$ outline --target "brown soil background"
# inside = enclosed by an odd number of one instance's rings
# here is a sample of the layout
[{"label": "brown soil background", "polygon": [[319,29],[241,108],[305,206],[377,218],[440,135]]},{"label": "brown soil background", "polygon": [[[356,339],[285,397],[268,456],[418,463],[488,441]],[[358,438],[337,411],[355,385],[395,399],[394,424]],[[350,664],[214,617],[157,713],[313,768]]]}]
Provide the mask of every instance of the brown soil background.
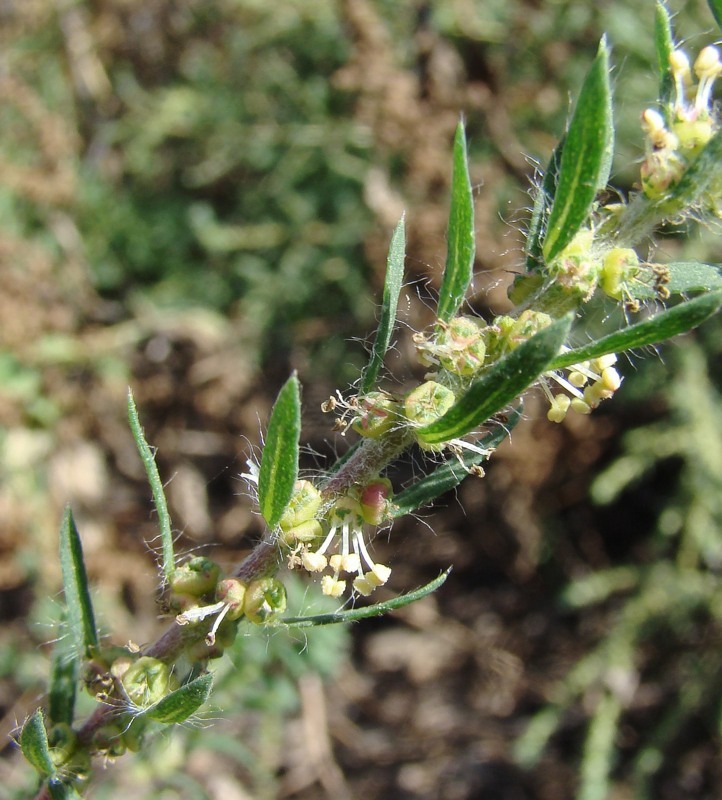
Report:
[{"label": "brown soil background", "polygon": [[[593,508],[587,498],[591,478],[619,450],[620,431],[662,416],[662,401],[623,405],[555,427],[546,422],[543,403],[527,397],[525,419],[493,459],[483,480],[469,479],[438,507],[399,523],[374,546],[378,558],[394,568],[386,597],[422,585],[451,565],[453,573],[439,592],[402,611],[354,626],[349,649],[330,679],[308,673],[295,680],[300,704],[288,715],[236,707],[221,708],[211,728],[187,751],[163,745],[158,775],[130,765],[131,755],[99,771],[91,796],[357,798],[564,800],[576,796],[578,762],[593,693],[570,708],[538,767],[525,772],[513,760],[512,745],[572,666],[605,636],[615,608],[572,615],[556,599],[570,579],[610,565],[644,560],[653,512],[674,480],[674,469],[663,468],[620,506]],[[104,620],[117,642],[150,640],[160,631],[152,541],[156,532],[146,483],[123,415],[127,375],[113,369],[118,359],[126,366],[149,441],[157,447],[181,551],[200,550],[229,566],[240,559],[260,534],[259,522],[239,480],[279,386],[295,368],[304,386],[304,439],[315,453],[305,466],[311,470],[344,444],[318,409],[335,388],[327,366],[360,359],[360,346],[338,357],[331,342],[368,336],[368,320],[308,318],[295,325],[290,341],[259,368],[241,320],[193,309],[173,313],[140,303],[125,320],[115,321],[113,306],[93,290],[62,206],[68,182],[56,153],[84,132],[67,129],[43,126],[44,146],[56,159],[33,178],[16,171],[15,185],[57,195],[56,233],[66,244],[61,267],[7,235],[0,244],[5,285],[0,296],[3,347],[21,355],[46,331],[69,334],[74,352],[42,369],[42,391],[63,409],[51,432],[24,426],[22,399],[0,395],[0,417],[6,432],[6,481],[0,496],[0,605],[3,659],[13,665],[0,681],[0,705],[5,734],[37,706],[47,665],[49,607],[38,599],[59,596],[56,527],[65,503],[74,508]],[[440,36],[423,23],[425,5],[413,6],[421,21],[411,43],[413,69],[401,61],[386,17],[368,0],[341,3],[353,55],[329,80],[353,96],[352,115],[371,133],[380,166],[368,173],[365,198],[375,220],[362,244],[371,290],[380,292],[389,234],[404,207],[409,230],[408,275],[399,337],[388,368],[403,381],[415,375],[408,332],[431,322],[428,306],[443,258],[451,140],[460,112],[466,116],[470,138],[492,154],[472,161],[472,179],[477,185],[478,272],[471,307],[483,314],[504,312],[506,284],[521,262],[517,212],[500,216],[500,209],[524,207],[533,170],[524,153],[548,153],[555,142],[549,129],[566,114],[566,79],[577,89],[582,75],[570,65],[589,63],[605,21],[605,4],[591,4],[573,42],[534,40],[533,24],[544,3],[519,2],[513,12],[517,43],[504,47]],[[722,787],[718,747],[706,721],[696,720],[674,740],[656,798],[717,797]],[[671,685],[650,680],[630,704],[619,732],[620,775]],[[26,778],[14,748],[4,748],[0,778],[14,793]],[[526,47],[538,47],[533,59],[546,73],[520,76],[512,67]],[[538,112],[539,126],[515,127],[530,108]],[[611,798],[633,798],[622,776]],[[149,14],[169,14],[165,3],[148,3]],[[393,178],[386,168],[392,156],[404,165]],[[417,467],[410,460],[398,467],[401,481]],[[129,2],[118,13],[138,16],[139,7]],[[235,748],[254,754],[243,764],[234,754]],[[108,355],[106,370],[89,367]],[[107,15],[124,5],[101,4]]]}]

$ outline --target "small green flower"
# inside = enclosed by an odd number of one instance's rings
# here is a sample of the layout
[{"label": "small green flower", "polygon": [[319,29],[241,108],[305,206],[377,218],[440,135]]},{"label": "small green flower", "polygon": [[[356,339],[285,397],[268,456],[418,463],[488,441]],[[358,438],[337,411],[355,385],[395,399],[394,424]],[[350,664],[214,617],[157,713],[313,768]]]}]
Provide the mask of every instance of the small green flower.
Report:
[{"label": "small green flower", "polygon": [[121,683],[130,702],[134,705],[141,708],[147,708],[160,700],[172,691],[178,688],[178,682],[172,674],[167,664],[153,657],[144,656],[139,658],[126,669],[120,677]]},{"label": "small green flower", "polygon": [[265,577],[252,582],[248,585],[244,603],[244,613],[249,620],[257,624],[268,622],[286,610],[287,600],[285,587],[281,581],[273,577]]},{"label": "small green flower", "polygon": [[210,559],[203,557],[195,557],[174,570],[169,581],[171,590],[175,594],[186,594],[198,597],[213,591],[220,574],[220,567]]}]

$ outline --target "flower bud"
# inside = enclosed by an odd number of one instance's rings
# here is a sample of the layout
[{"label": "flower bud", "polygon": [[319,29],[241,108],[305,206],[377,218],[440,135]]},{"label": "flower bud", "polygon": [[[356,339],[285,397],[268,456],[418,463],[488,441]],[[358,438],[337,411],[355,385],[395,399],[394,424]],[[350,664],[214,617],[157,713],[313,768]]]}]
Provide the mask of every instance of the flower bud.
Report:
[{"label": "flower bud", "polygon": [[48,733],[48,742],[50,749],[50,756],[55,766],[60,767],[68,763],[75,752],[77,747],[77,735],[73,729],[66,723],[57,723],[52,727]]},{"label": "flower bud", "polygon": [[145,656],[139,658],[123,672],[120,678],[129,700],[135,705],[144,708],[152,705],[178,687],[178,682],[171,673],[167,664],[153,657]]},{"label": "flower bud", "polygon": [[285,587],[278,578],[266,577],[251,582],[247,589],[244,604],[244,614],[252,622],[259,624],[269,621],[286,610],[287,600]]},{"label": "flower bud", "polygon": [[467,377],[477,372],[483,365],[486,353],[486,344],[484,340],[484,328],[476,319],[466,316],[461,316],[453,319],[443,328],[436,346],[436,350],[440,364],[450,372],[458,376]]},{"label": "flower bud", "polygon": [[281,529],[286,531],[314,518],[322,503],[320,492],[309,480],[301,480],[296,482],[291,499],[279,522]]},{"label": "flower bud", "polygon": [[118,757],[124,754],[127,748],[127,745],[123,737],[123,731],[119,725],[110,723],[99,728],[93,735],[93,743],[97,750],[102,752],[109,757]]},{"label": "flower bud", "polygon": [[282,532],[280,537],[285,544],[289,545],[293,545],[298,542],[303,543],[310,543],[321,537],[323,533],[323,529],[318,519],[311,519]]},{"label": "flower bud", "polygon": [[227,578],[218,582],[216,589],[216,599],[221,602],[225,603],[229,608],[224,617],[229,620],[238,620],[243,614],[243,609],[247,588],[245,583],[237,578]]},{"label": "flower bud", "polygon": [[624,285],[636,276],[639,266],[639,259],[635,251],[629,248],[614,248],[605,257],[602,264],[600,275],[600,286],[603,292],[613,299],[620,300],[623,296]]},{"label": "flower bud", "polygon": [[[454,392],[448,388],[434,381],[427,381],[416,388],[406,397],[404,407],[407,419],[416,426],[421,427],[432,423],[438,419],[450,409],[456,400]],[[444,445],[431,445],[424,441],[423,436],[417,435],[417,442],[422,449],[433,451],[440,451]]]},{"label": "flower bud", "polygon": [[178,594],[186,594],[198,597],[213,591],[220,574],[220,567],[210,559],[203,557],[195,557],[174,570],[169,581],[172,592]]},{"label": "flower bud", "polygon": [[392,486],[390,481],[385,478],[379,478],[371,482],[361,489],[359,501],[361,514],[364,521],[373,525],[380,525],[386,518],[388,513],[389,503],[389,499],[392,495]]},{"label": "flower bud", "polygon": [[374,439],[379,438],[388,432],[399,423],[398,404],[387,394],[383,392],[370,392],[358,401],[357,416],[352,425],[353,430],[365,437]]}]

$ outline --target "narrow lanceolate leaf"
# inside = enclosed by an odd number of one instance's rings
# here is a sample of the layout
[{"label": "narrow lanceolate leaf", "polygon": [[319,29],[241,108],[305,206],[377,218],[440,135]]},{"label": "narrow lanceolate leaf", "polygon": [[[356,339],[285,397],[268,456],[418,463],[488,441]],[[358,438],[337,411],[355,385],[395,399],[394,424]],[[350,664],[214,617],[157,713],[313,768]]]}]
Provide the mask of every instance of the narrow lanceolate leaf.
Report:
[{"label": "narrow lanceolate leaf", "polygon": [[568,315],[541,331],[494,364],[446,413],[433,423],[417,430],[417,434],[428,444],[441,444],[463,436],[486,422],[492,415],[511,403],[536,380],[558,354],[568,334],[572,320],[572,315]]},{"label": "narrow lanceolate leaf", "polygon": [[543,177],[542,182],[536,192],[532,214],[526,239],[525,253],[526,257],[526,267],[528,271],[536,271],[543,268],[544,262],[542,243],[548,217],[556,193],[562,154],[566,138],[564,136],[555,149]]},{"label": "narrow lanceolate leaf", "polygon": [[451,203],[447,235],[448,241],[448,250],[444,274],[441,287],[437,312],[438,319],[449,321],[460,308],[472,278],[475,253],[473,198],[468,168],[467,148],[463,123],[458,123],[453,150],[453,168],[451,194]]},{"label": "narrow lanceolate leaf", "polygon": [[719,310],[722,305],[722,291],[715,291],[682,303],[651,318],[601,338],[584,346],[564,353],[553,360],[548,366],[549,370],[560,369],[593,358],[597,358],[610,353],[619,353],[631,349],[659,343],[696,327]]},{"label": "narrow lanceolate leaf", "polygon": [[669,59],[674,47],[670,13],[663,2],[658,2],[655,11],[655,45],[659,78],[659,101],[663,106],[671,101],[674,83]]},{"label": "narrow lanceolate leaf", "polygon": [[98,646],[98,639],[80,538],[70,507],[66,507],[60,531],[60,558],[64,592],[71,635],[73,643],[82,646],[83,654],[88,655]]},{"label": "narrow lanceolate leaf", "polygon": [[396,610],[416,601],[436,590],[445,582],[452,569],[449,569],[428,584],[414,591],[377,604],[342,611],[303,617],[290,617],[282,620],[281,624],[291,627],[305,627],[352,622],[384,614],[390,611]]},{"label": "narrow lanceolate leaf", "polygon": [[261,514],[270,528],[275,528],[289,503],[298,474],[299,439],[301,426],[300,403],[300,389],[298,379],[293,375],[282,388],[271,413],[259,471],[258,495]]},{"label": "narrow lanceolate leaf", "polygon": [[[663,266],[668,273],[669,281],[663,285],[672,294],[684,294],[722,289],[722,266],[706,264],[699,262],[674,262]],[[650,299],[657,296],[657,291],[653,284],[640,281],[631,282],[624,288],[633,297],[640,299]]]},{"label": "narrow lanceolate leaf", "polygon": [[25,723],[21,732],[19,741],[22,752],[26,759],[38,772],[47,777],[53,777],[58,773],[51,756],[47,735],[41,710],[39,708]]},{"label": "narrow lanceolate leaf", "polygon": [[131,431],[147,475],[158,517],[161,539],[163,576],[168,580],[175,567],[172,529],[170,516],[162,483],[155,460],[154,449],[150,447],[145,438],[131,390],[129,388],[128,393],[127,410]]},{"label": "narrow lanceolate leaf", "polygon": [[722,27],[722,0],[708,0],[708,4],[713,15],[719,27]]},{"label": "narrow lanceolate leaf", "polygon": [[73,721],[79,668],[79,661],[76,650],[64,637],[60,637],[55,644],[51,669],[49,691],[49,716],[50,724],[64,723],[71,725]]},{"label": "narrow lanceolate leaf", "polygon": [[605,186],[610,172],[613,147],[612,107],[609,77],[608,54],[606,43],[602,39],[597,57],[586,78],[567,132],[561,160],[557,189],[548,222],[546,235],[543,246],[543,254],[547,263],[554,259],[571,241],[587,220],[597,192]]},{"label": "narrow lanceolate leaf", "polygon": [[363,373],[360,388],[360,394],[365,394],[372,390],[376,382],[385,355],[390,343],[394,327],[399,296],[403,280],[405,253],[405,224],[403,216],[397,226],[392,237],[387,260],[387,265],[380,320],[369,364]]},{"label": "narrow lanceolate leaf", "polygon": [[212,683],[212,675],[207,673],[182,686],[165,697],[146,711],[144,716],[164,724],[171,724],[183,722],[195,713],[206,701],[210,695]]},{"label": "narrow lanceolate leaf", "polygon": [[[454,488],[470,475],[468,471],[471,467],[482,463],[489,455],[464,449],[459,458],[451,457],[431,473],[410,486],[394,497],[392,516],[396,518],[409,514],[431,503],[439,497]],[[522,409],[521,404],[512,411],[502,423],[497,423],[495,428],[490,433],[474,442],[474,446],[490,453],[509,435],[521,417]]]}]

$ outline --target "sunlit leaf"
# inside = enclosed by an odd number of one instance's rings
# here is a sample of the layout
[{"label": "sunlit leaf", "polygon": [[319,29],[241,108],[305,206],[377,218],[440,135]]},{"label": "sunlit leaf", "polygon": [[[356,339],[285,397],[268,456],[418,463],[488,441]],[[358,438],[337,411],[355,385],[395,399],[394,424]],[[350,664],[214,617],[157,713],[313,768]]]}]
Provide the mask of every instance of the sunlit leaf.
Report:
[{"label": "sunlit leaf", "polygon": [[458,123],[453,150],[453,168],[451,194],[451,203],[447,235],[448,247],[445,269],[440,291],[437,315],[440,320],[449,321],[460,308],[472,278],[475,250],[473,197],[468,168],[467,148],[463,123]]},{"label": "sunlit leaf", "polygon": [[556,357],[547,367],[550,370],[560,369],[593,358],[597,358],[610,353],[620,353],[631,349],[659,343],[694,328],[718,311],[722,303],[722,291],[715,291],[679,304],[658,314],[651,318],[635,324],[601,338],[582,347],[568,351]]},{"label": "sunlit leaf", "polygon": [[82,646],[84,655],[90,655],[98,644],[98,637],[89,589],[80,537],[70,508],[66,506],[60,531],[60,559],[63,584],[70,630],[74,644]]},{"label": "sunlit leaf", "polygon": [[586,78],[567,132],[561,159],[557,189],[547,225],[543,249],[543,254],[547,263],[554,259],[571,241],[587,219],[597,192],[606,185],[611,167],[613,136],[611,93],[609,78],[608,51],[603,39],[597,56]]},{"label": "sunlit leaf", "polygon": [[155,721],[166,724],[182,723],[195,713],[206,701],[211,693],[212,683],[212,675],[208,673],[191,681],[172,692],[147,710],[144,715]]},{"label": "sunlit leaf", "polygon": [[148,444],[145,438],[133,396],[132,391],[128,389],[127,410],[131,431],[147,475],[158,517],[161,538],[162,566],[164,577],[168,580],[175,567],[172,527],[162,482],[156,465],[154,450]]},{"label": "sunlit leaf", "polygon": [[301,426],[300,401],[300,385],[294,374],[282,388],[272,410],[265,441],[259,472],[258,495],[261,514],[270,528],[275,528],[282,516],[291,498],[298,473],[299,442]]},{"label": "sunlit leaf", "polygon": [[51,756],[42,712],[39,708],[24,724],[19,739],[21,749],[28,762],[40,773],[45,776],[52,777],[56,775],[57,770]]}]

